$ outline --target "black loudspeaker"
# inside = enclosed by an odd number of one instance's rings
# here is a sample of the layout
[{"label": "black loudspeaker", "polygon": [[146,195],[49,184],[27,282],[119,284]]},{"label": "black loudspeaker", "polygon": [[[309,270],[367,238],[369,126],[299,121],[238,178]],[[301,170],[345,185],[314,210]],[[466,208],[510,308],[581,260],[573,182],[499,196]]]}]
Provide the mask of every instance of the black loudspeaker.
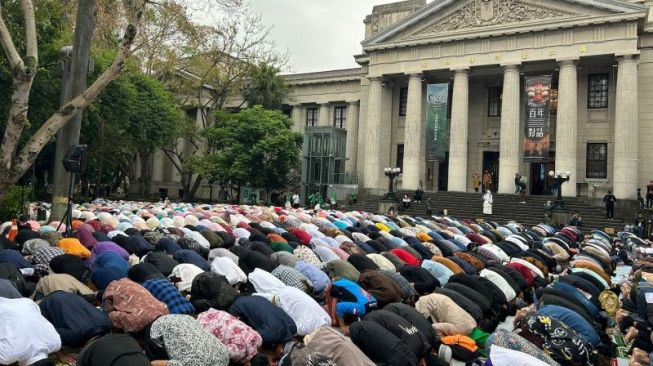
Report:
[{"label": "black loudspeaker", "polygon": [[69,148],[66,153],[63,160],[64,169],[68,172],[73,173],[78,173],[82,172],[82,160],[88,145],[74,145]]}]

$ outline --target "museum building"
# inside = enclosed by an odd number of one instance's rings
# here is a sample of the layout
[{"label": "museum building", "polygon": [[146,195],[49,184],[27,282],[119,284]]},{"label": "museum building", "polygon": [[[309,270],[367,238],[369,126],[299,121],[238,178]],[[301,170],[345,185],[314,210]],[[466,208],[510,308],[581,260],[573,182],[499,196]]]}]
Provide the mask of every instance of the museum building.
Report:
[{"label": "museum building", "polygon": [[[501,193],[513,193],[515,172],[526,176],[529,194],[551,194],[551,180],[547,174],[550,170],[570,173],[570,182],[563,185],[563,196],[602,195],[611,188],[619,199],[634,199],[638,188],[644,188],[653,177],[653,39],[653,18],[648,14],[653,1],[596,0],[439,0],[412,0],[376,6],[364,20],[365,32],[361,53],[353,57],[361,68],[289,75],[285,76],[294,89],[284,111],[293,118],[295,130],[312,136],[314,140],[305,137],[304,158],[305,193],[321,189],[326,185],[353,183],[371,192],[382,192],[387,188],[386,167],[400,167],[403,171],[397,182],[399,189],[414,190],[421,185],[424,190],[472,191],[472,174],[490,172],[493,176],[493,188]],[[524,159],[524,139],[528,105],[525,84],[529,77],[550,76],[547,137],[550,141],[549,147],[539,159]],[[446,115],[447,139],[438,141],[444,152],[439,159],[427,159],[427,87],[431,84],[448,84]]]}]

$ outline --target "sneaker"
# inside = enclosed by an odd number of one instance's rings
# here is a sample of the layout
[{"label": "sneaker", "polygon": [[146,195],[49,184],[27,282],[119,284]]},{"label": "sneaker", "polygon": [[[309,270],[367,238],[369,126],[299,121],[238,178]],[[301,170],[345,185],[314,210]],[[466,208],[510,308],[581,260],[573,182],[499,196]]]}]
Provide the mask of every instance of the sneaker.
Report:
[{"label": "sneaker", "polygon": [[438,358],[447,363],[447,364],[451,363],[452,357],[452,352],[451,348],[447,345],[442,344],[439,348],[438,353]]}]

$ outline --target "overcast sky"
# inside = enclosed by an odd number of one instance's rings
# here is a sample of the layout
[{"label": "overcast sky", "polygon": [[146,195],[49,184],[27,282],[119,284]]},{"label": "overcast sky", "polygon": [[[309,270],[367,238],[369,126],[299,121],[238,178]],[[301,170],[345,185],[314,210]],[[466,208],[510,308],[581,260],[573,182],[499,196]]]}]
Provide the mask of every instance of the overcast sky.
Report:
[{"label": "overcast sky", "polygon": [[394,0],[250,0],[253,9],[261,13],[267,25],[272,26],[271,37],[281,50],[287,50],[290,56],[290,72],[299,73],[358,67],[353,58],[355,54],[361,53],[361,42],[364,36],[364,17],[371,12],[374,5],[392,2]]}]

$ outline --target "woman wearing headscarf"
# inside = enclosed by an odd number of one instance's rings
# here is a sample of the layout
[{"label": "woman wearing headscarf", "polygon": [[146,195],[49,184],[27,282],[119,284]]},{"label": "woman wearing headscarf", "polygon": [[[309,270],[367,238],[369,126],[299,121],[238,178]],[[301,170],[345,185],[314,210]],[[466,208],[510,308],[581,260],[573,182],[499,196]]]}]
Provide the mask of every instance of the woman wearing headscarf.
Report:
[{"label": "woman wearing headscarf", "polygon": [[92,247],[98,242],[93,235],[94,230],[93,227],[87,224],[83,224],[78,227],[75,232],[75,236],[86,248],[90,249],[94,248]]},{"label": "woman wearing headscarf", "polygon": [[80,295],[88,299],[92,299],[95,294],[90,288],[72,276],[64,273],[60,274],[53,273],[40,279],[35,288],[34,299],[37,300],[54,292],[61,291]]},{"label": "woman wearing headscarf", "polygon": [[473,317],[465,311],[447,296],[439,294],[431,294],[420,297],[415,306],[417,311],[427,317],[431,318],[433,322],[433,328],[441,335],[466,335],[470,334],[477,324]]},{"label": "woman wearing headscarf", "polygon": [[129,263],[117,254],[112,252],[108,252],[99,256],[95,262],[96,267],[91,276],[91,280],[100,291],[104,290],[112,281],[121,279],[128,276]]},{"label": "woman wearing headscarf", "polygon": [[152,360],[152,366],[227,366],[229,362],[229,354],[226,347],[219,339],[203,329],[197,321],[188,315],[167,315],[155,320],[150,330],[150,339],[157,346],[164,349],[170,360]]},{"label": "woman wearing headscarf", "polygon": [[82,283],[87,283],[90,276],[90,271],[84,264],[83,258],[70,254],[63,254],[55,257],[50,260],[49,265],[52,273],[65,273],[74,277]]},{"label": "woman wearing headscarf", "polygon": [[47,319],[42,316],[38,305],[31,300],[26,298],[14,299],[0,298],[0,364],[9,365],[16,363],[23,365],[31,365],[47,358],[49,354],[59,351],[61,347],[61,339],[54,327]]},{"label": "woman wearing headscarf", "polygon": [[78,347],[83,346],[86,342],[92,338],[106,334],[110,332],[112,326],[111,322],[105,312],[97,308],[81,297],[73,293],[61,291],[57,291],[48,295],[40,302],[39,306],[43,315],[55,328],[61,337],[62,345],[68,347]]}]

